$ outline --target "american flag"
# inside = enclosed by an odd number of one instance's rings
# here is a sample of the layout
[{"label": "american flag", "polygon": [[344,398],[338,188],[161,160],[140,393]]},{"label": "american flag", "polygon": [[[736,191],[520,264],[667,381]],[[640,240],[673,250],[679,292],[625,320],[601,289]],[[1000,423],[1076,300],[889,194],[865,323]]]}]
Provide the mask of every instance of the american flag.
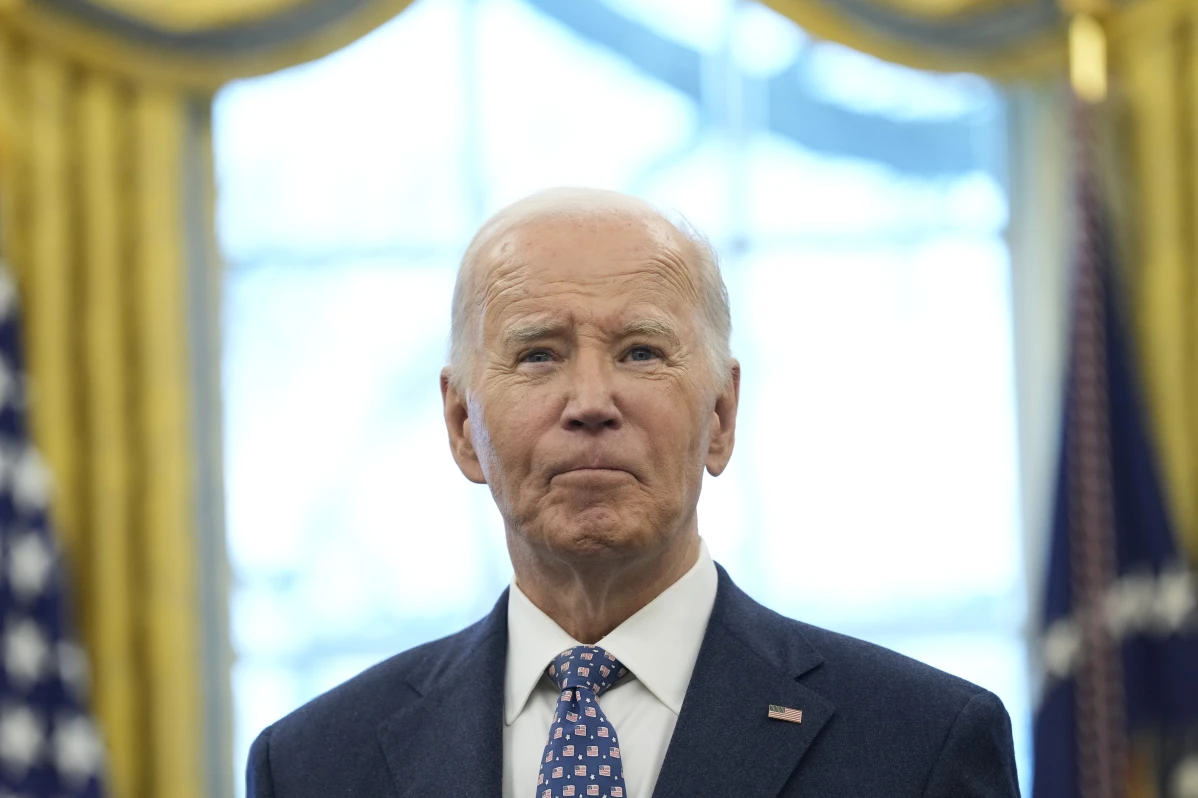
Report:
[{"label": "american flag", "polygon": [[769,705],[768,712],[768,717],[772,719],[789,721],[799,723],[802,721],[802,711],[776,705]]},{"label": "american flag", "polygon": [[0,796],[97,798],[102,795],[101,783],[104,755],[99,735],[86,711],[87,667],[83,651],[70,640],[65,592],[59,559],[49,525],[50,479],[30,438],[26,415],[26,381],[23,369],[16,287],[6,267],[0,262],[0,645],[4,649],[0,662]]}]

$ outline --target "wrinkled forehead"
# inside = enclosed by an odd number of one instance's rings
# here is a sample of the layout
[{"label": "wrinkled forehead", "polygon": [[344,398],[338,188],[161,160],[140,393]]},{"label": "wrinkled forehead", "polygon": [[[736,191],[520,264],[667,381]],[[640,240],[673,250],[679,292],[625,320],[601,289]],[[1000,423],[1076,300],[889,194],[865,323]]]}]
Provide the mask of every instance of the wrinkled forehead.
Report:
[{"label": "wrinkled forehead", "polygon": [[698,296],[697,282],[692,271],[693,252],[690,243],[672,224],[653,213],[613,211],[602,215],[528,220],[500,231],[479,250],[475,265],[475,286],[485,318],[543,299],[628,299],[633,296],[670,303],[696,304]]}]

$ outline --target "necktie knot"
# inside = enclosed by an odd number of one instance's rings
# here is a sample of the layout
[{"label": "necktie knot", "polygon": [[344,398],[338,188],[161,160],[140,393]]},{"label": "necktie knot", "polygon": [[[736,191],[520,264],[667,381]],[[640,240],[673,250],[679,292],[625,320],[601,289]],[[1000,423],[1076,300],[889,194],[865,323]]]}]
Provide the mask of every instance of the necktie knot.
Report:
[{"label": "necktie knot", "polygon": [[596,696],[616,683],[616,681],[627,673],[626,668],[612,655],[601,648],[594,646],[580,646],[564,651],[555,658],[548,668],[548,673],[556,682],[561,690],[580,687],[591,690]]}]

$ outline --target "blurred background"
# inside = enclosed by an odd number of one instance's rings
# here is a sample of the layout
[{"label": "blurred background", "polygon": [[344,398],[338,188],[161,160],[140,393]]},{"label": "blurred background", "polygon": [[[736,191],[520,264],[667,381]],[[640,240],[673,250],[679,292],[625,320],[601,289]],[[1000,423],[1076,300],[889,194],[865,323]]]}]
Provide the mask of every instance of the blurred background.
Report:
[{"label": "blurred background", "polygon": [[[0,787],[25,795],[240,796],[247,747],[263,727],[378,660],[463,627],[486,613],[511,578],[500,520],[487,491],[462,479],[447,450],[437,382],[447,351],[450,298],[457,261],[479,223],[503,205],[548,185],[589,185],[626,191],[682,213],[715,243],[732,300],[733,348],[744,370],[737,451],[726,474],[704,483],[699,527],[713,555],[754,598],[786,615],[889,646],[995,691],[1010,710],[1024,793],[1039,797],[1198,796],[1198,311],[1196,16],[1193,0],[1127,0],[1118,6],[974,0],[253,0],[28,0],[0,5],[0,253],[12,276],[0,282],[0,612]],[[1096,743],[1085,732],[1096,717],[1113,717],[1119,733]],[[64,706],[95,719],[85,733],[59,720]],[[1116,674],[1117,691],[1088,690],[1096,672]],[[1097,571],[1071,567],[1085,553],[1099,552]]]}]

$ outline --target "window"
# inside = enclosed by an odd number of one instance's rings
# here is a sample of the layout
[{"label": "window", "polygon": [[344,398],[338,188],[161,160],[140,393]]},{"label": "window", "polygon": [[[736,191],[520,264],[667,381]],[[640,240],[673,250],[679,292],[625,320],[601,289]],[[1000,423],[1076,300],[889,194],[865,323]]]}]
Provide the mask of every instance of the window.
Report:
[{"label": "window", "polygon": [[744,370],[737,450],[726,474],[705,484],[699,526],[717,560],[758,600],[784,613],[895,648],[996,690],[1012,712],[1023,773],[1028,773],[1030,710],[1024,659],[1025,583],[1020,547],[1006,221],[1004,100],[977,76],[921,74],[816,40],[757,3],[720,0],[421,0],[394,21],[326,60],[226,87],[216,102],[220,235],[228,265],[224,286],[227,518],[232,569],[237,763],[259,729],[329,687],[395,652],[458,629],[486,613],[511,576],[500,521],[487,491],[462,479],[448,453],[436,381],[446,353],[450,296],[456,263],[469,236],[490,212],[528,192],[551,185],[596,185],[628,191],[685,213],[718,247],[733,302],[734,348]]}]

